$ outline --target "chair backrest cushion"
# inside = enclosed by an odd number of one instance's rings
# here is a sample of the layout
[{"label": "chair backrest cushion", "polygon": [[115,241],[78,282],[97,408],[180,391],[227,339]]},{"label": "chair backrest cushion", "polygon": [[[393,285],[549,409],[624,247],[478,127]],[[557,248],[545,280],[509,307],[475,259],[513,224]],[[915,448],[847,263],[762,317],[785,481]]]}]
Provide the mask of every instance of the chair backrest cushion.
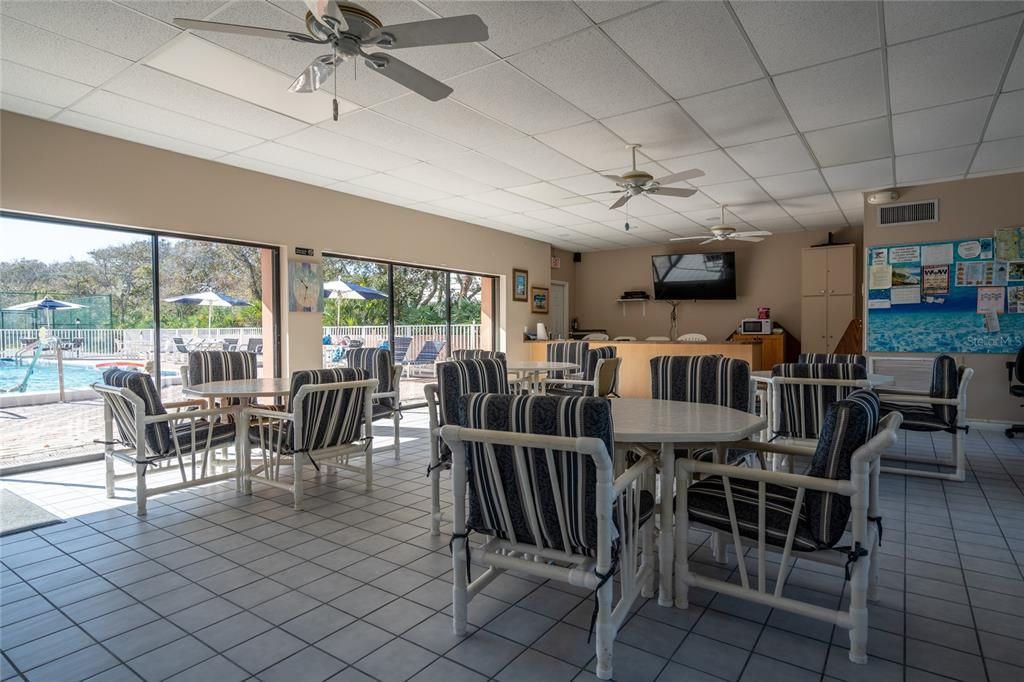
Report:
[{"label": "chair backrest cushion", "polygon": [[[388,393],[394,391],[393,384],[394,363],[392,352],[388,349],[363,347],[348,350],[345,357],[349,368],[364,370],[369,378],[378,378],[378,384],[375,393]],[[396,404],[394,398],[379,398],[376,402],[389,408],[393,408]]]},{"label": "chair backrest cushion", "polygon": [[[301,433],[301,443],[295,442],[292,446],[309,452],[354,442],[361,438],[364,419],[364,398],[367,387],[333,389],[308,393],[301,402],[302,423],[296,422],[294,430]],[[290,407],[294,413],[299,403],[296,398],[298,392],[304,386],[360,381],[370,378],[365,370],[348,368],[302,370],[292,373],[290,392]]]},{"label": "chair backrest cushion", "polygon": [[[596,469],[591,456],[569,451],[555,451],[550,464],[543,449],[530,449],[525,455],[525,469],[518,468],[511,447],[495,447],[495,463],[489,463],[484,445],[472,443],[468,446],[469,513],[467,527],[475,531],[526,544],[592,556],[597,552]],[[602,440],[609,453],[614,452],[610,402],[604,398],[528,395],[468,394],[460,399],[460,420],[463,426],[478,429],[573,437],[593,437]]]},{"label": "chair backrest cushion", "polygon": [[[820,438],[808,472],[810,476],[835,480],[849,480],[851,473],[851,458],[855,451],[876,435],[880,417],[879,398],[872,390],[860,389],[851,393],[843,399],[832,403],[827,408]],[[835,493],[807,490],[805,494],[805,511],[810,534],[822,547],[833,547],[845,531],[851,512],[851,501],[849,497]]]},{"label": "chair backrest cushion", "polygon": [[[589,348],[589,343],[581,341],[555,341],[547,344],[546,351],[546,357],[549,362],[564,362],[574,364],[582,368]],[[565,377],[566,372],[562,371],[553,371],[547,373],[549,378],[557,379]]]},{"label": "chair backrest cushion", "polygon": [[[148,373],[117,369],[108,369],[102,374],[103,383],[112,387],[127,389],[143,401],[144,407],[144,416],[151,416],[167,414],[153,379]],[[103,393],[104,400],[119,402],[115,405],[111,405],[112,410],[122,441],[132,447],[136,447],[135,436],[135,424],[131,417],[134,413],[134,406],[124,398]],[[145,426],[146,444],[151,451],[164,455],[174,449],[169,426],[165,421]]]},{"label": "chair backrest cushion", "polygon": [[[824,416],[829,405],[843,399],[856,390],[856,386],[841,386],[822,384],[792,384],[778,383],[773,387],[779,399],[778,434],[785,437],[802,438],[818,438],[822,432]],[[772,371],[774,377],[831,380],[867,380],[866,368],[858,364],[835,364],[788,363],[775,365]]]},{"label": "chair backrest cushion", "polygon": [[[954,399],[958,397],[961,372],[958,368],[955,359],[948,355],[940,355],[934,359],[930,394],[932,398]],[[953,405],[932,405],[933,409],[937,417],[950,427],[955,426],[957,419],[957,407]]]},{"label": "chair backrest cushion", "polygon": [[459,349],[452,351],[452,359],[457,360],[486,359],[506,359],[506,353],[499,351],[476,349]]},{"label": "chair backrest cushion", "polygon": [[440,426],[459,423],[459,400],[461,396],[471,393],[485,393],[510,394],[508,379],[507,365],[504,358],[484,358],[480,359],[456,360],[439,363],[437,369],[439,404],[438,417]]},{"label": "chair backrest cushion", "polygon": [[812,364],[857,364],[867,368],[867,360],[864,355],[856,354],[809,353],[799,353],[797,363]]},{"label": "chair backrest cushion", "polygon": [[1018,351],[1014,363],[1014,368],[1013,368],[1015,380],[1019,383],[1024,383],[1024,344]]},{"label": "chair backrest cushion", "polygon": [[[245,379],[252,379],[257,377],[257,357],[255,353],[245,351],[205,350],[188,353],[189,383],[193,385],[216,381],[223,381]],[[232,398],[227,400],[226,405],[239,405],[242,401],[238,398]]]},{"label": "chair backrest cushion", "polygon": [[714,355],[698,356],[659,356],[651,359],[652,398],[659,399],[720,405],[743,411],[750,411],[750,365],[742,360]]}]

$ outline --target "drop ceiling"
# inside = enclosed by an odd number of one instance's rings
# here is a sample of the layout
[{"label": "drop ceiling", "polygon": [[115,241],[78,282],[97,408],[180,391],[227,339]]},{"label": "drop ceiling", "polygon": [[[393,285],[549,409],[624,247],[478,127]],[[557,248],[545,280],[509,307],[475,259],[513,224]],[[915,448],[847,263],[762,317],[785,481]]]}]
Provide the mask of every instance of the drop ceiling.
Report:
[{"label": "drop ceiling", "polygon": [[[592,251],[661,242],[696,233],[717,215],[717,202],[732,205],[730,222],[780,232],[860,225],[864,216],[859,192],[869,189],[1024,170],[1024,2],[526,2],[368,1],[360,3],[388,24],[477,12],[489,26],[491,39],[483,43],[405,50],[400,57],[455,88],[449,100],[433,104],[362,68],[339,68],[340,121],[331,120],[330,94],[292,95],[285,90],[293,78],[323,48],[233,35],[182,32],[170,23],[175,16],[301,30],[305,7],[301,0],[3,0],[0,7],[0,107],[30,116],[542,240],[567,250]],[[628,161],[627,142],[643,144],[637,165],[656,176],[696,167],[705,171],[692,198],[638,197],[623,210],[607,210],[609,184],[597,173],[625,171]]]}]

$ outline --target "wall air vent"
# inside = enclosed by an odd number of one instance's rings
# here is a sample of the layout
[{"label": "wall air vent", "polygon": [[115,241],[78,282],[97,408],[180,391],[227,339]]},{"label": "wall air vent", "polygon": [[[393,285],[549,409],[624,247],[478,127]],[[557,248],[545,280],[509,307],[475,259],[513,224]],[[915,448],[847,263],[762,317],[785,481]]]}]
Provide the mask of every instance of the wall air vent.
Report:
[{"label": "wall air vent", "polygon": [[928,201],[880,206],[878,210],[879,225],[886,226],[934,222],[938,222],[938,200],[928,200]]}]

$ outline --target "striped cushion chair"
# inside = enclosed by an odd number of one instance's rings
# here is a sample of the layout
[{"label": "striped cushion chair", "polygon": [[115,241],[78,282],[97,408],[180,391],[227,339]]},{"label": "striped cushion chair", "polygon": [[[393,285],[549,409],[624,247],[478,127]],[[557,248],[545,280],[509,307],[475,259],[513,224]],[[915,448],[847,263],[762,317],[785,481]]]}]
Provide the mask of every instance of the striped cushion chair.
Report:
[{"label": "striped cushion chair", "polygon": [[[642,486],[652,481],[653,458],[646,457],[613,480],[612,456],[614,439],[609,400],[601,398],[482,394],[466,394],[459,401],[461,427],[445,426],[442,433],[457,454],[454,464],[453,511],[454,624],[456,633],[465,633],[468,600],[503,570],[511,569],[596,590],[596,608],[592,621],[596,624],[597,677],[608,680],[612,672],[612,649],[617,630],[643,586],[653,575],[653,494]],[[472,555],[491,569],[470,585],[468,533],[474,531],[490,538],[482,550],[472,550]],[[619,573],[623,593],[618,604],[613,604],[613,577]]]},{"label": "striped cushion chair", "polygon": [[[866,663],[867,614],[866,598],[874,589],[878,571],[874,556],[882,531],[877,505],[878,459],[895,441],[900,416],[887,417],[880,422],[879,396],[867,389],[856,391],[828,405],[819,440],[808,471],[803,475],[722,466],[688,460],[677,461],[677,487],[681,499],[677,507],[677,537],[687,538],[690,523],[713,530],[730,539],[740,559],[740,589],[732,582],[690,572],[687,551],[676,552],[676,575],[684,584],[681,595],[684,605],[688,586],[698,586],[740,597],[748,595],[757,602],[835,623],[845,623],[851,634],[851,661]],[[818,606],[811,610],[792,596],[782,596],[794,552],[800,552],[800,557],[846,567],[848,579],[852,568],[851,602],[843,618]],[[787,453],[787,449],[772,443],[758,443],[754,446],[765,452]],[[753,559],[757,564],[756,586],[747,573],[747,563]],[[852,517],[851,545],[839,547]],[[694,473],[704,473],[707,477],[689,486],[684,485]],[[767,558],[782,549],[782,560]]]},{"label": "striped cushion chair", "polygon": [[432,513],[431,534],[439,536],[441,519],[440,498],[440,470],[451,468],[451,450],[440,437],[440,428],[447,424],[457,424],[459,417],[459,398],[470,393],[511,394],[505,357],[442,362],[437,365],[438,383],[425,387],[429,415],[431,456],[427,474],[431,479]]},{"label": "striped cushion chair", "polygon": [[[216,381],[223,381],[243,379],[252,379],[257,377],[257,357],[256,353],[245,351],[208,350],[204,351],[193,351],[188,354],[188,384],[201,384]],[[229,398],[224,400],[223,407],[238,406],[242,402],[240,398]],[[249,400],[249,404],[256,404],[254,398]]]},{"label": "striped cushion chair", "polygon": [[845,398],[854,391],[868,386],[866,368],[858,364],[824,364],[791,363],[776,365],[772,371],[773,380],[772,391],[775,403],[773,428],[776,437],[799,439],[818,439],[821,434],[825,415],[829,405]]},{"label": "striped cushion chair", "polygon": [[394,363],[392,353],[389,349],[360,347],[347,350],[346,361],[349,368],[364,370],[367,378],[377,379],[378,385],[373,397],[373,421],[385,418],[391,418],[393,426],[393,444],[387,448],[377,448],[377,452],[392,448],[396,459],[400,458],[400,441],[399,422],[401,418],[400,401],[400,382],[402,367]]},{"label": "striped cushion chair", "polygon": [[[263,484],[292,492],[295,509],[302,509],[304,464],[311,462],[319,474],[322,466],[364,474],[366,491],[372,490],[372,398],[378,380],[368,377],[364,370],[348,368],[295,371],[292,376],[289,397],[290,413],[254,408],[246,408],[242,414],[250,420],[248,446],[245,450],[245,490],[251,493],[251,480],[257,480]],[[291,458],[293,467],[293,480],[289,483],[280,480],[282,458]],[[253,470],[251,462],[251,447],[260,448],[263,456],[262,464]],[[360,467],[350,464],[351,457],[364,457],[364,465]]]},{"label": "striped cushion chair", "polygon": [[460,349],[452,351],[452,359],[457,360],[492,359],[506,359],[506,353],[499,351],[476,349]]},{"label": "striped cushion chair", "polygon": [[[169,490],[238,476],[237,458],[230,472],[215,473],[214,450],[225,448],[235,443],[235,426],[224,419],[229,413],[225,410],[197,410],[169,413],[151,376],[147,373],[114,369],[109,369],[102,374],[103,383],[92,386],[104,401],[106,484],[107,496],[113,498],[115,481],[136,477],[137,514],[145,515],[147,497]],[[177,460],[181,482],[153,488],[147,486],[146,474],[149,467],[168,460]],[[132,474],[116,474],[114,467],[116,460],[131,465],[136,469]],[[195,406],[196,401],[168,404],[172,407]],[[140,432],[144,435],[141,440],[136,437]],[[119,437],[115,440],[115,427]]]},{"label": "striped cushion chair", "polygon": [[858,354],[841,354],[819,353],[799,353],[797,362],[803,364],[856,364],[867,368],[867,360],[865,356]]},{"label": "striped cushion chair", "polygon": [[[750,366],[745,361],[716,355],[698,356],[661,356],[651,358],[652,397],[656,399],[719,405],[750,413],[753,408]],[[731,464],[749,464],[753,451],[730,448],[727,452],[727,462]],[[692,456],[702,460],[711,461],[715,452],[707,447],[693,451]],[[678,456],[686,456],[688,451],[682,447],[676,451]]]},{"label": "striped cushion chair", "polygon": [[[612,346],[603,346],[587,350],[582,364],[583,370],[581,378],[577,380],[568,380],[561,376],[553,381],[549,379],[545,380],[545,392],[553,395],[582,396],[592,397],[596,396],[599,372],[599,368],[604,360],[609,360],[616,357],[616,348]],[[617,388],[617,372],[616,370],[607,394],[614,395]]]},{"label": "striped cushion chair", "polygon": [[547,343],[546,352],[546,359],[550,362],[564,362],[574,364],[582,368],[574,372],[570,371],[554,371],[546,373],[549,379],[554,379],[578,375],[584,366],[587,353],[589,349],[589,343],[582,341],[556,341]]}]

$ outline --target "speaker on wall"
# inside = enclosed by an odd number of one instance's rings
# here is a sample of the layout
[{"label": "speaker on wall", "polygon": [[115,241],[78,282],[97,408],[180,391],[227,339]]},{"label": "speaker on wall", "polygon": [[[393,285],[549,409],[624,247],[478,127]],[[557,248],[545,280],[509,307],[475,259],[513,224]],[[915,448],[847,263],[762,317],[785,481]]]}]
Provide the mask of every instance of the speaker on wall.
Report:
[{"label": "speaker on wall", "polygon": [[582,253],[580,252],[574,252],[573,255],[573,262],[576,263],[581,263],[582,261]]}]

